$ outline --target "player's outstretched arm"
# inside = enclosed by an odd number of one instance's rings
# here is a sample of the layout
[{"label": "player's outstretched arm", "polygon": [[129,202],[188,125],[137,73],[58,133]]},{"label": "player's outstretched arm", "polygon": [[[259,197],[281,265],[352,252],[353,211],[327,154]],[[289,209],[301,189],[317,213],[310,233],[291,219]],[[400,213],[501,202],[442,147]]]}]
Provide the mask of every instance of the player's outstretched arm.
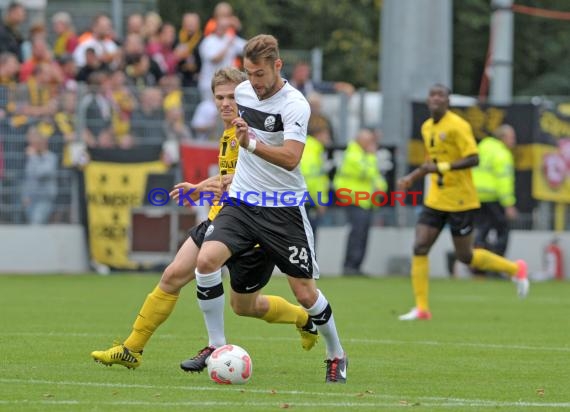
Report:
[{"label": "player's outstretched arm", "polygon": [[398,180],[398,190],[405,190],[412,186],[415,181],[430,173],[438,173],[443,174],[448,172],[451,170],[459,170],[477,166],[479,162],[479,158],[477,154],[473,154],[458,160],[452,163],[436,163],[429,161],[425,163],[407,175]]},{"label": "player's outstretched arm", "polygon": [[473,154],[460,159],[454,162],[450,165],[450,170],[457,170],[469,168],[477,166],[479,163],[479,158],[478,154]]},{"label": "player's outstretched arm", "polygon": [[[171,199],[176,201],[181,197],[190,197],[191,200],[196,201],[200,198],[200,193],[208,192],[209,193],[214,193],[216,199],[221,196],[222,188],[222,184],[220,176],[216,175],[206,179],[197,184],[187,182],[183,182],[176,184],[170,194]],[[184,204],[189,205],[188,201],[184,198]]]},{"label": "player's outstretched arm", "polygon": [[422,165],[414,170],[410,173],[399,179],[398,178],[397,184],[398,190],[406,190],[410,188],[416,180],[422,178],[428,173],[426,170],[425,165]]}]

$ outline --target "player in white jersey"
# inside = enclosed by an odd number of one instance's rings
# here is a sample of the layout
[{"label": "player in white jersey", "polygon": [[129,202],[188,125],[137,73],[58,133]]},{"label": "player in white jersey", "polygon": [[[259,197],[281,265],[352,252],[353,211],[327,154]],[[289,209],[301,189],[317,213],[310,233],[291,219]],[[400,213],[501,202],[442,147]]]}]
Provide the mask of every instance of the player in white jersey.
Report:
[{"label": "player in white jersey", "polygon": [[[298,167],[305,144],[310,108],[302,94],[281,78],[280,72],[283,63],[279,57],[278,41],[272,36],[261,34],[249,40],[244,49],[244,68],[249,80],[239,85],[235,91],[239,117],[233,121],[241,147],[235,175],[230,190],[230,198],[210,226],[197,260],[196,277],[199,293],[207,293],[222,282],[220,268],[230,258],[259,244],[287,277],[290,285],[298,301],[306,310],[326,344],[327,366],[325,382],[345,384],[347,373],[347,358],[338,336],[331,307],[324,295],[317,289],[315,280],[319,274],[315,257],[313,234],[301,199],[307,188]],[[217,307],[202,307],[207,328],[210,331],[220,324],[221,311]],[[256,294],[232,293],[232,308],[246,308],[255,305]],[[246,200],[238,203],[237,198]],[[245,193],[253,194],[246,198]]]}]

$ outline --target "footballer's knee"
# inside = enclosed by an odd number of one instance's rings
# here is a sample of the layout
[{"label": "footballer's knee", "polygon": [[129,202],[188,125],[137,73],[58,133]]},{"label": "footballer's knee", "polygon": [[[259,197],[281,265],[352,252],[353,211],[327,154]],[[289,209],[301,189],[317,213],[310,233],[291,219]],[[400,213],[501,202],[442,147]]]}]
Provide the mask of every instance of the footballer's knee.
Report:
[{"label": "footballer's knee", "polygon": [[177,293],[187,284],[195,279],[194,267],[188,267],[175,261],[170,264],[166,267],[160,280],[161,289],[168,293]]},{"label": "footballer's knee", "polygon": [[472,260],[473,256],[472,252],[471,250],[463,251],[458,251],[460,250],[456,251],[456,259],[465,264],[470,264]]},{"label": "footballer's knee", "polygon": [[197,261],[196,267],[199,272],[204,274],[209,273],[213,273],[220,267],[216,265],[214,261],[210,256],[206,255],[199,254]]},{"label": "footballer's knee", "polygon": [[210,242],[205,242],[197,258],[196,269],[203,274],[212,273],[220,269],[224,262],[231,257],[231,252],[223,243],[215,241]]},{"label": "footballer's knee", "polygon": [[296,288],[294,292],[298,303],[305,308],[309,308],[313,306],[317,300],[318,296],[318,291],[313,288],[306,287],[302,288]]}]

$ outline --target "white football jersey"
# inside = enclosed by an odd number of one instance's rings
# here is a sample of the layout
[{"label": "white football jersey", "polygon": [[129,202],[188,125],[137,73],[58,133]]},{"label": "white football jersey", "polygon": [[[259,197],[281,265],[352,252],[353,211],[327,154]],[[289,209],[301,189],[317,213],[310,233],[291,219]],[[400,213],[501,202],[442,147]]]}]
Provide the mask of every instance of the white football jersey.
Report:
[{"label": "white football jersey", "polygon": [[[267,99],[259,100],[249,81],[245,81],[237,86],[235,90],[235,97],[238,107],[238,113],[249,125],[250,137],[266,145],[275,146],[283,146],[285,140],[290,139],[305,143],[310,112],[310,107],[304,96],[287,82],[277,93]],[[230,196],[241,199],[247,203],[270,207],[293,206],[299,206],[301,200],[306,192],[306,185],[298,165],[294,170],[290,171],[269,162],[254,154],[250,153],[245,149],[240,147],[239,155],[234,178],[230,188]],[[243,197],[248,192],[252,193],[247,198]]]}]

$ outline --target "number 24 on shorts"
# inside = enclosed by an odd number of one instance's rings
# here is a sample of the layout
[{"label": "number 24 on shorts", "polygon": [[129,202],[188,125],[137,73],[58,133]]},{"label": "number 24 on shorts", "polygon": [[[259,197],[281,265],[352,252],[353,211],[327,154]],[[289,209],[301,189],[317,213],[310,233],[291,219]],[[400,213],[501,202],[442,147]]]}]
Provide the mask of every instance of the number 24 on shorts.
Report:
[{"label": "number 24 on shorts", "polygon": [[287,249],[291,251],[291,253],[289,257],[289,261],[294,264],[298,264],[302,262],[305,262],[301,264],[299,265],[307,270],[308,270],[308,259],[309,259],[307,251],[305,247],[303,247],[300,249],[296,246],[291,246]]}]

